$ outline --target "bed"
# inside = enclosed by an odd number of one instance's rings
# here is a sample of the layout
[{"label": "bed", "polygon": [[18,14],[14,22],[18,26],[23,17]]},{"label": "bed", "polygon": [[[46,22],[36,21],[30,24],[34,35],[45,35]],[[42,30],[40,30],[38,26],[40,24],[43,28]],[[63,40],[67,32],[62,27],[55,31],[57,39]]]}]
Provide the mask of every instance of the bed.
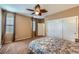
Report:
[{"label": "bed", "polygon": [[71,53],[75,54],[73,53],[79,53],[79,43],[75,43],[67,40],[61,39],[54,39],[51,37],[44,37],[42,38],[36,39],[30,42],[28,48],[28,53],[31,54],[73,54]]}]

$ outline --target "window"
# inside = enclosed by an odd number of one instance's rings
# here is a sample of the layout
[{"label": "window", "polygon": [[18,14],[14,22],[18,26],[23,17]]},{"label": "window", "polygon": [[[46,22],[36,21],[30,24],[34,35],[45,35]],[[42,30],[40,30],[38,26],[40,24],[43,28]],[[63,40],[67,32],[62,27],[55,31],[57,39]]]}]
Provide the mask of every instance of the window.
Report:
[{"label": "window", "polygon": [[5,22],[6,22],[5,25],[5,33],[4,38],[5,36],[5,42],[3,43],[9,43],[13,41],[14,39],[14,14],[10,13],[7,12]]},{"label": "window", "polygon": [[14,31],[14,15],[10,13],[7,13],[6,18],[6,33],[13,33]]}]

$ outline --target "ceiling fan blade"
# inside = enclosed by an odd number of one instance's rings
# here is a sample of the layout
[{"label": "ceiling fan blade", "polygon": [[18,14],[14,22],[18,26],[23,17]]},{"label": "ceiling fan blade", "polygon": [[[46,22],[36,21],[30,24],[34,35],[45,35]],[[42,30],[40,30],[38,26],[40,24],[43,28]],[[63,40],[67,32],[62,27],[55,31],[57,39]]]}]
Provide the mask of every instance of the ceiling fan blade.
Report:
[{"label": "ceiling fan blade", "polygon": [[49,12],[45,9],[42,9],[40,10],[42,14],[43,13]]},{"label": "ceiling fan blade", "polygon": [[32,13],[31,15],[35,14],[36,13]]},{"label": "ceiling fan blade", "polygon": [[35,10],[29,9],[26,10],[33,11]]}]

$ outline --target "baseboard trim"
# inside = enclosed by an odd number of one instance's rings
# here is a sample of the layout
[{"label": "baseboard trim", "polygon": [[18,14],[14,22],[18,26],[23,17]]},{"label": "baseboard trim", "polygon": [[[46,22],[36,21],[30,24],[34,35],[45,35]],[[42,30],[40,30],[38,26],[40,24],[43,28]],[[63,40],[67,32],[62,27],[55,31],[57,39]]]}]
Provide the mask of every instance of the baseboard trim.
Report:
[{"label": "baseboard trim", "polygon": [[25,38],[20,40],[16,40],[13,42],[21,41],[29,39],[32,39],[30,38]]}]

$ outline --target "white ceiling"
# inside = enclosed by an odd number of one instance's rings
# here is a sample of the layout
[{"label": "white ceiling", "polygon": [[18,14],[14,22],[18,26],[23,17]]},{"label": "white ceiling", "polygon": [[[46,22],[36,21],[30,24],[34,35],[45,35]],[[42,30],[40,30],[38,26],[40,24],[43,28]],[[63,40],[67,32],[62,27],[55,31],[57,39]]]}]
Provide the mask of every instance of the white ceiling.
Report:
[{"label": "white ceiling", "polygon": [[34,9],[35,4],[0,4],[0,7],[9,11],[18,13],[28,16],[32,16],[41,18],[47,16],[61,11],[66,10],[70,8],[72,8],[78,6],[79,6],[78,4],[40,4],[41,6],[41,8],[46,8],[44,9],[48,10],[48,12],[43,14],[42,16],[31,15],[32,12],[25,9],[28,9],[26,8],[33,9]]}]

